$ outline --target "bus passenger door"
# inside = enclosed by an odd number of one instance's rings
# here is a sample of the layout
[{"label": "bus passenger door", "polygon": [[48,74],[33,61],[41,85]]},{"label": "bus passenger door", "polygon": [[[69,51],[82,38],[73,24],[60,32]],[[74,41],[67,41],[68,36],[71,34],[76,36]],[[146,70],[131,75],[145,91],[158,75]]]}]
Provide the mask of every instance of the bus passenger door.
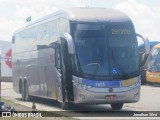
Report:
[{"label": "bus passenger door", "polygon": [[71,71],[71,62],[69,58],[70,58],[70,56],[68,52],[67,45],[67,43],[65,39],[63,38],[61,38],[61,45],[57,43],[55,46],[55,65],[57,77],[56,87],[57,99],[59,101],[64,103],[66,102],[73,101],[73,87]]}]

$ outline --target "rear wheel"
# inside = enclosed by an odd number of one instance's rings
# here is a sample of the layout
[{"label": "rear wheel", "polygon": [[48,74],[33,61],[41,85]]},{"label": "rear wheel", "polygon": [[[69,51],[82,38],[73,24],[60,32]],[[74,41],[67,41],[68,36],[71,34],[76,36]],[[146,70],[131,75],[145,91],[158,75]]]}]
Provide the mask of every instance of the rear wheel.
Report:
[{"label": "rear wheel", "polygon": [[22,93],[22,88],[23,86],[22,85],[22,81],[23,80],[19,79],[19,93],[23,94]]},{"label": "rear wheel", "polygon": [[115,104],[111,104],[111,108],[114,110],[121,110],[123,106],[123,103],[117,103]]},{"label": "rear wheel", "polygon": [[65,110],[70,110],[71,108],[71,103],[67,102],[62,102],[64,103],[60,102],[60,107]]},{"label": "rear wheel", "polygon": [[145,85],[146,84],[146,80],[144,79],[142,80],[141,81],[141,85]]},{"label": "rear wheel", "polygon": [[153,82],[147,82],[147,84],[153,86],[151,85],[155,85],[155,83]]}]

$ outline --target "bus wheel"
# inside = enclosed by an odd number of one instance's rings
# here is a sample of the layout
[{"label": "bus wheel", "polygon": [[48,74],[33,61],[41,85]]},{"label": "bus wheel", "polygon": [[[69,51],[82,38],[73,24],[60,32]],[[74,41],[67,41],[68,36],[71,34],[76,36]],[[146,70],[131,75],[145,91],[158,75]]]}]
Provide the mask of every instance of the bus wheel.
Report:
[{"label": "bus wheel", "polygon": [[22,81],[23,80],[19,79],[19,93],[23,94],[22,93],[22,88],[23,86],[22,85]]},{"label": "bus wheel", "polygon": [[25,101],[29,101],[30,99],[30,98],[28,90],[28,85],[26,81],[23,82],[22,93],[22,100]]},{"label": "bus wheel", "polygon": [[123,103],[117,103],[115,104],[111,104],[112,111],[113,110],[121,110],[123,106]]},{"label": "bus wheel", "polygon": [[60,102],[60,107],[65,110],[70,110],[71,108],[71,104],[67,102],[62,102],[64,103]]},{"label": "bus wheel", "polygon": [[152,82],[147,82],[148,85],[154,85],[154,83]]}]

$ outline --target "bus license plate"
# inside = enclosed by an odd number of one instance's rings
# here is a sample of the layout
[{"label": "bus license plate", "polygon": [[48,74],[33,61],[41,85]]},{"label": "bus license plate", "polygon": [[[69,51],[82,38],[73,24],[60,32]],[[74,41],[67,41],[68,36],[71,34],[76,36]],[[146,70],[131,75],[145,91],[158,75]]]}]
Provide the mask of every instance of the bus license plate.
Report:
[{"label": "bus license plate", "polygon": [[117,98],[117,95],[107,95],[104,97],[108,100],[113,100]]}]

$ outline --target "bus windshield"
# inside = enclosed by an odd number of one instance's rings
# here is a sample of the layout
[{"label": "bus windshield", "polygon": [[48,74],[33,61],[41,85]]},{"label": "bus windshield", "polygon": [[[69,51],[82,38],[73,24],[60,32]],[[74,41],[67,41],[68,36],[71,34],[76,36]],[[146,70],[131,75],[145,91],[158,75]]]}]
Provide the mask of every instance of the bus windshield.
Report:
[{"label": "bus windshield", "polygon": [[152,72],[160,72],[160,48],[153,48],[152,52],[151,50],[150,60],[148,66],[148,70]]},{"label": "bus windshield", "polygon": [[138,50],[137,45],[138,47],[137,40],[135,34],[131,34],[133,30],[127,30],[130,28],[121,29],[122,25],[118,26],[118,25],[114,26],[105,24],[98,24],[92,23],[94,24],[76,23],[78,24],[74,24],[74,26],[72,29],[73,38],[75,43],[76,55],[75,66],[76,64],[76,72],[78,76],[90,78],[95,79],[104,79],[109,78],[122,79],[129,78],[131,74],[131,76],[137,75],[139,68]]}]

